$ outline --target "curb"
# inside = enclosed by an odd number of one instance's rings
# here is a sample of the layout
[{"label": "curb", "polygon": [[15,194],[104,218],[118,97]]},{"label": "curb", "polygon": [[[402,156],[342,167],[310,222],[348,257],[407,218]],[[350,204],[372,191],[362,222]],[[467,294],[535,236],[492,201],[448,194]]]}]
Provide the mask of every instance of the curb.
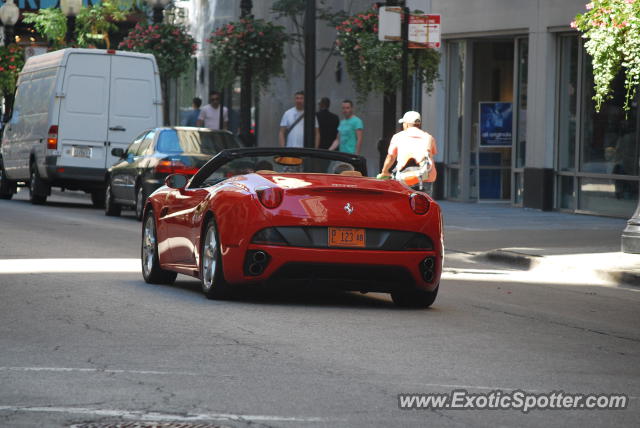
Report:
[{"label": "curb", "polygon": [[634,271],[616,270],[610,271],[598,270],[598,273],[617,283],[636,287],[640,287],[640,271]]},{"label": "curb", "polygon": [[542,261],[543,256],[539,256],[498,249],[499,250],[493,250],[479,254],[477,257],[481,259],[508,265],[524,270],[529,270]]},{"label": "curb", "polygon": [[[521,270],[530,270],[544,263],[545,256],[537,255],[532,255],[509,250],[497,249],[477,254],[474,258],[493,262],[517,268]],[[596,275],[620,285],[640,287],[640,270],[636,269],[609,269],[611,270],[592,268],[591,271]]]}]

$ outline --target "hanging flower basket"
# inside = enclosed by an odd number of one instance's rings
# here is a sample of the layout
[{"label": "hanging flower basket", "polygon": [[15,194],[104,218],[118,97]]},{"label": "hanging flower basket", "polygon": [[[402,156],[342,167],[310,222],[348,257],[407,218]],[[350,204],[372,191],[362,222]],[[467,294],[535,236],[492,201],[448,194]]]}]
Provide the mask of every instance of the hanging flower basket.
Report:
[{"label": "hanging flower basket", "polygon": [[191,67],[191,58],[197,47],[194,40],[184,27],[166,23],[150,25],[137,24],[119,45],[119,49],[154,54],[163,80],[170,78],[177,78]]},{"label": "hanging flower basket", "polygon": [[25,62],[23,49],[17,45],[13,44],[7,46],[0,46],[0,91],[6,94],[11,94],[15,93],[18,76],[23,67]]},{"label": "hanging flower basket", "polygon": [[583,33],[583,38],[588,40],[583,44],[587,52],[592,58],[594,82],[594,98],[596,111],[600,111],[602,103],[611,98],[611,83],[621,69],[624,69],[626,95],[625,99],[624,110],[629,111],[640,81],[640,0],[596,0],[586,5],[587,13],[576,15],[576,20],[570,24],[572,28],[576,28]]},{"label": "hanging flower basket", "polygon": [[230,86],[239,75],[247,69],[251,71],[252,80],[258,89],[266,87],[271,78],[283,75],[284,46],[288,38],[283,27],[260,19],[246,18],[219,28],[212,33],[209,41],[211,45],[211,61],[216,74],[216,78],[221,87]]},{"label": "hanging flower basket", "polygon": [[[351,16],[336,27],[337,33],[336,44],[339,52],[345,60],[347,70],[356,87],[358,94],[364,98],[371,92],[385,93],[399,89],[402,84],[401,62],[402,56],[402,42],[383,42],[378,40],[378,14],[377,7],[375,6],[365,12]],[[432,91],[435,80],[439,77],[438,70],[440,55],[435,49],[411,49],[409,57],[409,73],[417,71],[428,93]]]}]

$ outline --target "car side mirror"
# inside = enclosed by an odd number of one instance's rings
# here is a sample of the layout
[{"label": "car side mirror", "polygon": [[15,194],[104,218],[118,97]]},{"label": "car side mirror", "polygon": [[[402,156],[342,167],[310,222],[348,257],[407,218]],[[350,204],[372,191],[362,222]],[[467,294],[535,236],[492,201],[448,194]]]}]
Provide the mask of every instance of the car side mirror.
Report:
[{"label": "car side mirror", "polygon": [[174,189],[180,190],[184,190],[188,182],[188,178],[184,175],[180,174],[171,174],[165,178],[164,184],[168,187]]},{"label": "car side mirror", "polygon": [[125,153],[124,149],[120,148],[112,148],[111,153],[112,156],[119,158],[123,158]]}]

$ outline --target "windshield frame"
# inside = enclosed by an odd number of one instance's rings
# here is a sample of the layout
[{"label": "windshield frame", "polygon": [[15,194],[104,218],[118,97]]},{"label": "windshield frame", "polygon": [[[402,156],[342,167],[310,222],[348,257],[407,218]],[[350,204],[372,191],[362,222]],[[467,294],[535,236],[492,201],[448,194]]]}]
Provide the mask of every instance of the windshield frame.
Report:
[{"label": "windshield frame", "polygon": [[245,157],[272,156],[289,156],[293,157],[297,156],[312,157],[345,162],[353,165],[354,169],[360,172],[363,176],[367,176],[367,163],[365,157],[353,154],[317,149],[295,148],[242,148],[238,149],[224,149],[211,159],[196,173],[188,184],[188,188],[201,188],[206,179],[210,177],[216,170],[233,160]]}]

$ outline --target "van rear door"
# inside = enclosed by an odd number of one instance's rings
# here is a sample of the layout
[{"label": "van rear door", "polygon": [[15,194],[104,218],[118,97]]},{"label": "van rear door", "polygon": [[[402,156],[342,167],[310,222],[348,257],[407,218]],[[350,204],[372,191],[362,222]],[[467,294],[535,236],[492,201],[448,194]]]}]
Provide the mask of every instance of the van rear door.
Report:
[{"label": "van rear door", "polygon": [[61,155],[58,165],[72,167],[95,168],[103,169],[105,165],[105,155],[107,136],[106,124],[108,120],[109,90],[109,69],[110,57],[103,55],[70,54],[67,61],[62,88],[58,134],[59,148]]},{"label": "van rear door", "polygon": [[110,154],[111,149],[118,147],[125,149],[133,140],[137,136],[145,130],[159,126],[159,90],[156,86],[157,79],[151,59],[136,57],[113,55],[111,59],[111,88],[109,110],[108,139],[109,151],[105,167],[109,167],[118,160]]}]

